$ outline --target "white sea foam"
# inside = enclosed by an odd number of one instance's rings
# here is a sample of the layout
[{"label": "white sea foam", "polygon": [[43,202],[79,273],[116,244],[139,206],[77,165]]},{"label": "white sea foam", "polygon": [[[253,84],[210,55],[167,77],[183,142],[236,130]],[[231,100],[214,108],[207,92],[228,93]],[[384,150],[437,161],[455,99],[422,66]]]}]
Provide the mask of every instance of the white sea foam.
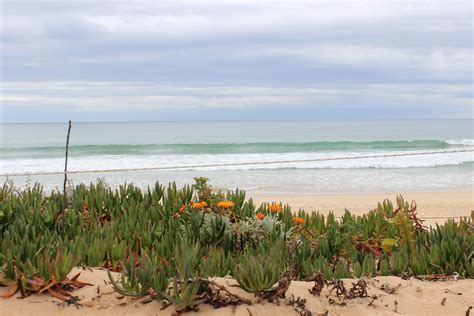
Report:
[{"label": "white sea foam", "polygon": [[457,145],[470,146],[474,146],[474,139],[462,139],[460,140],[446,140],[446,144],[447,143],[451,145]]},{"label": "white sea foam", "polygon": [[[275,169],[337,169],[378,168],[384,169],[395,168],[415,168],[458,165],[474,161],[474,152],[440,153],[427,155],[353,159],[318,161],[292,162],[285,162],[295,160],[309,160],[346,157],[356,157],[374,155],[406,154],[406,151],[395,151],[385,152],[353,152],[311,153],[249,154],[222,154],[212,155],[208,154],[192,155],[145,155],[141,156],[125,155],[111,155],[76,157],[71,157],[69,161],[69,171],[125,169],[163,167],[167,168],[188,166],[187,170],[252,170]],[[1,169],[3,174],[20,173],[60,172],[64,163],[63,158],[42,158],[40,159],[14,159],[1,161]],[[236,164],[231,166],[209,166],[209,165]],[[196,166],[208,165],[204,169]],[[411,153],[419,153],[423,151],[411,151]],[[265,164],[250,164],[256,162],[260,163],[265,162]]]}]

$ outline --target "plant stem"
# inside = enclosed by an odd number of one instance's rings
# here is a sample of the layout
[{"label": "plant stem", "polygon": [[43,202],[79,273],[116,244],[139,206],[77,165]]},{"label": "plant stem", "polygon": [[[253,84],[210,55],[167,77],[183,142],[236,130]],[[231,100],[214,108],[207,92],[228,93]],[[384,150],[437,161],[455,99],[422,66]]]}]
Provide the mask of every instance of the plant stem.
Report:
[{"label": "plant stem", "polygon": [[65,162],[64,175],[63,189],[64,199],[64,206],[62,210],[62,223],[61,234],[62,238],[64,238],[65,228],[65,211],[67,207],[67,193],[66,189],[67,179],[67,173],[68,155],[68,151],[70,135],[71,127],[71,120],[69,120],[67,137],[66,146]]}]

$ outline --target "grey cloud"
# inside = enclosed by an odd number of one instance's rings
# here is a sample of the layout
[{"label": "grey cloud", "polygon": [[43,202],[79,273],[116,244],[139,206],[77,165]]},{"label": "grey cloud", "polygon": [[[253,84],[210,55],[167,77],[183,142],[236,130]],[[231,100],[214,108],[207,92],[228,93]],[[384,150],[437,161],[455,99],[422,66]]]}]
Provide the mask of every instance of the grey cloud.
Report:
[{"label": "grey cloud", "polygon": [[[329,104],[327,111],[334,111],[334,106],[346,107],[349,101],[361,109],[387,107],[401,103],[400,112],[411,104],[435,107],[449,116],[453,107],[462,108],[456,115],[472,114],[472,91],[468,88],[472,83],[472,16],[471,3],[467,1],[321,1],[316,3],[308,1],[276,2],[259,4],[254,1],[203,1],[199,2],[149,1],[16,1],[2,1],[2,55],[3,105],[9,107],[42,105],[49,108],[61,103],[88,111],[108,111],[110,104],[120,103],[120,108],[139,107],[150,109],[160,106],[174,104],[180,107],[263,107],[274,106],[292,108]],[[19,89],[12,93],[11,87],[14,81],[27,84],[37,82],[37,87],[31,86],[31,91]],[[96,87],[97,81],[105,81],[110,88]],[[235,94],[223,97],[222,86]],[[249,86],[269,93],[244,90]],[[154,91],[143,87],[147,84],[153,86]],[[180,87],[171,91],[169,85]],[[321,87],[325,92],[314,93]],[[168,84],[168,90],[159,87]],[[422,111],[416,115],[428,116]]]}]

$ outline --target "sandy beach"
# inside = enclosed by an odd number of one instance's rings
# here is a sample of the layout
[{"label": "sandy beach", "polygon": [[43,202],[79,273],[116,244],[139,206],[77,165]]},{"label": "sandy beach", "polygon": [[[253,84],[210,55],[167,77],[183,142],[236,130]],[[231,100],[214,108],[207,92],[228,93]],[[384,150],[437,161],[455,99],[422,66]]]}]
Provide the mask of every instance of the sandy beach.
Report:
[{"label": "sandy beach", "polygon": [[288,194],[284,195],[268,194],[252,194],[250,197],[258,204],[264,202],[277,202],[281,201],[290,205],[293,210],[303,209],[307,211],[313,211],[327,214],[332,210],[336,216],[341,216],[347,208],[352,214],[359,215],[363,214],[376,207],[378,202],[388,198],[395,204],[397,194],[401,194],[406,201],[416,200],[419,217],[426,220],[425,224],[432,225],[438,222],[444,222],[447,217],[458,218],[462,216],[469,216],[474,209],[474,194],[471,190],[464,192],[416,192],[361,194],[356,193],[344,194]]},{"label": "sandy beach", "polygon": [[[394,315],[398,314],[409,315],[464,315],[472,302],[474,295],[474,280],[465,280],[438,282],[420,281],[416,279],[405,280],[392,276],[367,279],[367,288],[368,296],[363,298],[339,300],[334,291],[330,293],[330,288],[324,288],[319,297],[314,296],[308,292],[315,283],[309,282],[293,281],[286,294],[286,298],[292,297],[306,299],[306,309],[310,311],[315,315]],[[141,298],[124,297],[115,292],[109,283],[106,271],[97,269],[84,270],[76,267],[70,275],[81,272],[80,280],[94,284],[73,292],[81,299],[79,303],[83,305],[78,309],[72,305],[68,306],[63,305],[59,300],[47,295],[35,295],[22,299],[13,298],[9,299],[0,299],[0,309],[2,315],[171,315],[175,314],[175,309],[172,305],[164,309],[158,300],[144,305]],[[292,306],[288,306],[284,300],[279,301],[279,305],[266,302],[257,302],[253,295],[235,287],[236,283],[234,279],[216,278],[216,282],[224,286],[233,293],[253,301],[252,305],[228,306],[224,308],[216,309],[207,304],[199,306],[199,312],[189,312],[190,315],[237,315],[241,316],[290,315],[299,315]],[[343,279],[345,285],[348,289],[356,279]],[[381,288],[387,287],[395,289],[395,294],[388,293]],[[7,288],[0,288],[0,294],[5,293]]]}]

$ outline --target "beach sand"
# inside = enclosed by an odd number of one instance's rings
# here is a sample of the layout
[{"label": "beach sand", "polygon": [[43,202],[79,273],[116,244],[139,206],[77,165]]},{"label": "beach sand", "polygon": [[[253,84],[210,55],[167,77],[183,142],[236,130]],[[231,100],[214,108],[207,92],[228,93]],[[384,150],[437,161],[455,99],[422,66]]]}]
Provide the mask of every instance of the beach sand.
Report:
[{"label": "beach sand", "polygon": [[401,194],[407,202],[416,201],[418,214],[420,218],[426,219],[425,224],[431,225],[444,222],[447,217],[459,218],[461,216],[469,216],[474,209],[474,193],[470,191],[468,192],[415,192],[360,194],[356,193],[346,194],[252,194],[250,196],[258,205],[263,202],[283,202],[290,205],[293,210],[303,209],[307,211],[319,212],[323,214],[327,214],[332,210],[337,217],[343,215],[346,208],[354,215],[361,215],[377,207],[377,203],[381,202],[385,199],[390,199],[396,209],[396,198],[397,194]]},{"label": "beach sand", "polygon": [[[378,277],[367,280],[368,297],[343,300],[346,305],[340,306],[341,301],[337,297],[334,290],[331,294],[326,286],[320,296],[316,297],[309,293],[309,289],[313,286],[312,282],[293,281],[286,295],[287,299],[292,296],[307,299],[306,308],[316,315],[327,312],[331,315],[371,315],[375,314],[392,315],[398,314],[413,315],[464,315],[469,306],[473,305],[474,289],[474,280],[465,280],[438,282],[420,281],[416,279],[405,280],[393,277]],[[170,306],[163,310],[160,302],[156,301],[146,304],[141,304],[142,298],[136,298],[124,297],[113,291],[108,279],[105,271],[97,269],[87,270],[76,268],[71,272],[71,276],[81,271],[80,281],[95,284],[75,291],[74,295],[79,296],[82,306],[78,309],[72,305],[68,306],[62,306],[59,300],[46,295],[34,295],[21,300],[16,297],[8,299],[0,299],[0,311],[2,315],[146,315],[171,315],[175,313],[175,306]],[[258,303],[253,295],[245,292],[237,287],[233,287],[236,283],[234,279],[216,278],[216,282],[224,286],[231,292],[252,300],[252,305],[229,306],[221,309],[216,309],[206,304],[199,306],[199,313],[190,311],[189,315],[239,315],[243,316],[256,315],[290,316],[299,314],[282,299],[279,306],[268,302]],[[396,289],[396,293],[392,294],[387,293],[381,289],[382,284],[387,284]],[[345,286],[350,289],[352,279],[344,279]],[[7,288],[0,288],[0,294],[5,293]],[[329,299],[333,299],[335,303],[331,304]]]}]

